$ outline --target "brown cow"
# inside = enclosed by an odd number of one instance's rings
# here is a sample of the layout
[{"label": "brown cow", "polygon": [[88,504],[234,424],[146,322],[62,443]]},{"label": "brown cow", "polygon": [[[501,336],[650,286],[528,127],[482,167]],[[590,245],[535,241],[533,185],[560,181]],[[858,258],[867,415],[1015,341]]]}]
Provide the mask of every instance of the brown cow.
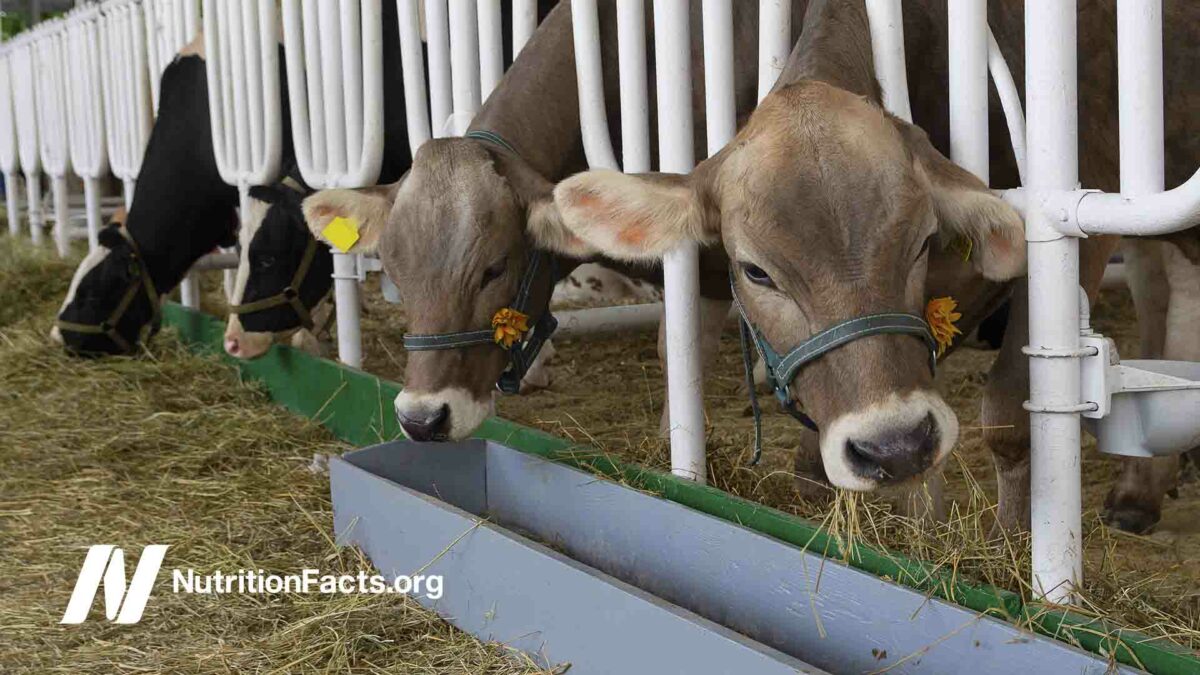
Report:
[{"label": "brown cow", "polygon": [[[1008,279],[1022,274],[1025,248],[1020,218],[976,179],[939,154],[922,130],[886,114],[881,107],[865,7],[861,1],[813,0],[806,15],[803,34],[777,86],[730,145],[687,176],[630,176],[596,170],[572,178],[555,188],[558,211],[532,224],[542,241],[579,239],[607,254],[626,259],[653,259],[684,240],[725,245],[744,309],[780,354],[818,330],[856,316],[881,311],[919,313],[926,299],[943,293],[937,278],[962,263],[935,253],[953,240],[970,239],[972,264],[983,278]],[[820,452],[828,479],[844,488],[867,489],[932,473],[952,448],[958,426],[933,388],[922,343],[908,336],[874,335],[848,344],[803,368],[791,388],[821,427]],[[1019,348],[1026,343],[1027,292],[1020,282],[1014,292],[1013,322],[986,388],[983,419],[999,473],[999,521],[1006,527],[1027,527],[1029,519],[1029,418],[1020,405],[1028,393],[1028,368]],[[1113,4],[1081,2],[1079,31],[1080,77],[1081,178],[1084,185],[1112,191],[1117,187]],[[946,3],[924,0],[905,3],[905,36],[914,119],[946,148]],[[1198,141],[1182,132],[1192,94],[1173,98],[1168,113],[1168,180],[1177,184],[1198,164]],[[989,21],[1018,81],[1022,81],[1022,2],[989,2]],[[1094,294],[1115,240],[1096,236],[1081,242],[1081,284]],[[960,327],[967,333],[991,297],[978,275],[952,291],[968,311]],[[993,123],[993,180],[1000,186],[1014,186],[1016,177],[1005,131]],[[1176,32],[1200,30],[1200,7],[1183,1],[1168,4],[1166,26]],[[1194,73],[1196,36],[1168,43],[1168,59],[1174,73]],[[994,101],[992,121],[1003,120]]]},{"label": "brown cow", "polygon": [[[527,219],[539,209],[552,208],[552,183],[587,167],[581,140],[570,3],[562,3],[548,16],[473,121],[470,129],[490,131],[512,148],[475,138],[434,139],[421,147],[407,176],[397,184],[362,190],[325,190],[307,199],[304,206],[310,227],[317,237],[335,216],[349,216],[360,222],[360,239],[353,251],[379,251],[386,272],[399,289],[412,333],[439,334],[485,328],[497,310],[512,302],[525,271],[529,253],[537,246],[557,252],[558,275],[563,276],[584,259],[561,242],[535,242],[526,229]],[[395,401],[397,416],[408,436],[420,440],[465,438],[491,413],[495,383],[508,362],[507,354],[493,345],[477,345],[459,350],[411,352],[406,366],[404,390]],[[737,2],[733,6],[737,111],[748,115],[756,101],[757,26],[758,2]],[[702,319],[715,326],[706,330],[702,352],[711,360],[730,303],[724,252],[714,248],[702,256]],[[599,2],[606,96],[610,121],[619,118],[615,0]],[[703,157],[705,147],[702,52],[700,39],[701,1],[693,0],[691,6],[696,152]],[[534,290],[532,322],[542,312],[552,283],[549,270],[543,267]],[[793,1],[793,25],[797,33],[805,4]],[[646,277],[646,265],[632,272]]]}]

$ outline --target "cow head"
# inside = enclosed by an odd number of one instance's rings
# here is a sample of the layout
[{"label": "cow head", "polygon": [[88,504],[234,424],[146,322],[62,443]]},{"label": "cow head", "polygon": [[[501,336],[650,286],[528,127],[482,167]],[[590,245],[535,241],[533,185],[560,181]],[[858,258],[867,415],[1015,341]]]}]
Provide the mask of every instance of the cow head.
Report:
[{"label": "cow head", "polygon": [[[360,234],[352,252],[379,252],[385,273],[398,288],[407,317],[407,332],[414,334],[441,334],[486,329],[497,311],[513,303],[534,245],[526,233],[527,220],[540,209],[552,208],[552,186],[513,154],[477,140],[455,138],[430,140],[419,149],[409,173],[397,184],[357,190],[330,190],[319,192],[304,201],[304,211],[311,231],[318,237],[334,217],[345,217],[356,223]],[[457,440],[469,436],[492,411],[497,380],[508,364],[508,353],[496,345],[476,345],[454,350],[409,352],[405,373],[405,387],[395,400],[396,415],[406,433],[415,440]],[[553,279],[544,266],[534,283],[530,307],[545,308]]]},{"label": "cow head", "polygon": [[[241,308],[238,313],[231,313],[228,319],[224,345],[227,353],[238,358],[253,359],[265,353],[273,343],[287,339],[300,329],[310,327],[313,310],[328,294],[332,285],[332,257],[327,247],[318,244],[305,225],[300,205],[307,189],[289,180],[272,186],[252,188],[249,216],[239,232],[241,250],[232,304]],[[297,302],[304,309],[302,313],[296,306]]]},{"label": "cow head", "polygon": [[[1023,225],[1017,214],[973,176],[937,153],[921,130],[889,115],[867,99],[822,82],[803,81],[781,88],[765,99],[735,140],[689,175],[625,175],[607,170],[578,174],[555,187],[558,217],[530,224],[551,230],[545,238],[562,239],[561,226],[602,253],[631,261],[656,259],[681,243],[723,244],[731,260],[733,283],[747,316],[774,350],[782,355],[814,333],[849,319],[887,311],[923,315],[929,249],[953,242],[967,246],[976,269],[989,279],[1008,279],[1024,272]],[[826,474],[836,486],[858,490],[918,478],[945,460],[957,440],[958,426],[954,414],[933,387],[927,346],[908,335],[871,335],[845,345],[806,365],[790,384],[790,394],[820,426],[820,448]]]},{"label": "cow head", "polygon": [[[124,214],[122,209],[99,234],[99,245],[85,257],[76,270],[58,315],[58,321],[87,326],[100,326],[111,320],[115,312],[130,289],[141,282],[140,266],[145,263],[136,257],[129,243],[117,230],[123,226]],[[153,317],[153,308],[144,289],[139,289],[116,321],[113,327],[126,344],[121,344],[104,334],[80,332],[56,326],[51,330],[51,338],[72,352],[82,355],[120,354],[136,348],[141,336],[141,330]]]}]

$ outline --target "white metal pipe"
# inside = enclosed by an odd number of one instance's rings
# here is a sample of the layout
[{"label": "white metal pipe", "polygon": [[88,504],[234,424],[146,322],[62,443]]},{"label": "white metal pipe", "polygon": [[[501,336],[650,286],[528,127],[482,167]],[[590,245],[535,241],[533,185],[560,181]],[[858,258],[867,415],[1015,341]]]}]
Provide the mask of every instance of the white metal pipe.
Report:
[{"label": "white metal pipe", "polygon": [[185,276],[180,285],[180,297],[182,305],[191,309],[199,309],[200,305],[200,289],[197,275],[193,271]]},{"label": "white metal pipe", "polygon": [[[617,0],[618,56],[622,142],[622,163],[624,171],[632,173],[649,172],[651,167],[649,99],[647,77],[645,6],[643,0]],[[596,79],[588,84],[591,97],[588,124],[597,124],[597,114],[603,122],[603,130],[597,129],[594,135],[601,135],[600,139],[593,138],[593,143],[600,143],[599,154],[613,154],[607,123],[603,87],[603,79],[599,48],[600,40],[597,23],[592,43],[588,47],[589,54],[588,77]],[[587,20],[596,20],[594,11]],[[574,34],[578,45],[579,32]],[[588,26],[589,35],[592,29]]]},{"label": "white metal pipe", "polygon": [[418,4],[419,0],[397,0],[403,79],[405,91],[405,102],[408,134],[411,154],[415,156],[419,147],[432,137],[430,122],[426,84],[424,59],[419,21],[420,14]]},{"label": "white metal pipe", "polygon": [[486,100],[502,78],[504,71],[503,46],[503,30],[500,0],[477,0],[478,14],[478,40],[481,100]]},{"label": "white metal pipe", "polygon": [[26,180],[28,211],[28,218],[32,240],[34,244],[40,245],[43,239],[44,218],[42,208],[42,198],[39,173],[26,173]]},{"label": "white metal pipe", "polygon": [[[326,164],[323,174],[338,174],[345,171],[346,151],[346,121],[343,103],[343,81],[340,68],[341,56],[341,34],[337,30],[322,34],[324,38],[320,49],[323,89],[321,100],[324,105],[324,130],[326,146]],[[320,20],[323,25],[337,25],[339,21],[336,3],[324,2],[320,4]]]},{"label": "white metal pipe", "polygon": [[[1029,266],[1030,401],[1026,404],[1031,414],[1031,487],[1032,587],[1035,594],[1055,603],[1073,603],[1081,574],[1080,385],[1078,282],[1079,278],[1078,240],[1059,233],[1044,209],[1029,209],[1026,218]],[[1026,45],[1029,161],[1028,178],[1034,203],[1040,203],[1045,196],[1074,188],[1078,180],[1076,1],[1026,0]]]},{"label": "white metal pipe", "polygon": [[[734,96],[734,56],[732,7],[731,0],[704,0],[702,9],[706,108],[706,135],[708,156],[713,155],[731,140],[737,132],[736,103]],[[763,78],[764,71],[769,74],[770,64],[764,64],[762,55],[774,42],[775,35],[760,28],[760,44],[759,85],[761,98],[765,84],[767,92],[774,84],[774,79],[767,85]],[[783,4],[790,17],[790,3],[778,3],[774,0],[764,0],[761,11],[765,11],[768,5]],[[768,18],[765,14],[759,17],[765,25]],[[777,80],[778,71],[771,75]],[[778,20],[777,16],[769,20]]]},{"label": "white metal pipe", "polygon": [[5,180],[6,202],[5,201],[6,214],[10,236],[15,237],[20,233],[20,205],[17,186],[18,174],[14,172],[9,172],[5,171]]},{"label": "white metal pipe", "polygon": [[973,173],[987,185],[990,179],[989,164],[988,93],[988,51],[987,0],[950,0],[947,7],[948,39],[950,150],[952,161]]},{"label": "white metal pipe", "polygon": [[911,108],[908,94],[903,32],[903,18],[901,0],[866,0],[872,43],[873,60],[877,78],[882,89],[884,106],[887,110],[908,122],[912,121]]},{"label": "white metal pipe", "polygon": [[[597,0],[572,0],[573,33],[582,138],[586,157],[591,168],[619,169],[613,147],[606,114],[602,64],[600,50],[600,37]],[[618,20],[627,27],[635,27],[637,19],[631,14],[645,11],[641,0],[618,0]],[[644,73],[645,63],[643,58],[642,67]],[[630,49],[636,48],[631,44]]]},{"label": "white metal pipe", "polygon": [[100,199],[100,183],[98,178],[86,177],[84,181],[85,211],[87,226],[87,236],[89,251],[93,251],[99,246],[98,235],[102,225],[102,215]]},{"label": "white metal pipe", "polygon": [[236,269],[240,261],[240,257],[238,253],[229,251],[223,251],[216,253],[211,253],[204,256],[197,260],[192,269],[194,271],[225,270]]},{"label": "white metal pipe", "polygon": [[989,28],[988,35],[989,48],[988,67],[999,95],[1007,126],[1021,184],[1025,185],[1027,172],[1026,125],[1020,96],[1008,65],[994,37]]},{"label": "white metal pipe", "polygon": [[661,303],[642,304],[606,307],[556,312],[555,317],[560,321],[554,336],[554,340],[580,338],[598,335],[625,333],[630,331],[649,330],[657,327],[663,317],[663,307]]},{"label": "white metal pipe", "polygon": [[432,131],[433,137],[438,138],[446,136],[446,130],[450,117],[454,111],[452,74],[450,48],[449,12],[446,0],[426,0],[425,7],[426,32],[428,51],[428,78]]},{"label": "white metal pipe", "polygon": [[480,62],[477,0],[454,0],[450,5],[449,18],[453,108],[451,122],[453,135],[461,135],[466,129],[470,120],[481,107],[479,69]]},{"label": "white metal pipe", "polygon": [[[759,19],[758,100],[762,100],[774,86],[787,63],[791,50],[791,0],[760,0]],[[705,28],[705,53],[709,52],[707,43],[708,23],[706,15]],[[728,20],[731,31],[732,21],[731,14]],[[729,53],[729,59],[732,60],[732,49]]]},{"label": "white metal pipe", "polygon": [[1161,193],[1165,186],[1165,138],[1164,133],[1162,0],[1117,0],[1118,47],[1119,138],[1121,194],[1131,196]]},{"label": "white metal pipe", "polygon": [[530,38],[536,30],[538,21],[538,11],[537,0],[512,0],[513,10],[512,18],[513,24],[512,28],[513,60],[515,60]]},{"label": "white metal pipe", "polygon": [[68,187],[66,175],[52,176],[51,185],[55,222],[53,234],[57,252],[60,257],[67,257],[70,252],[70,239],[67,226],[70,218],[70,211],[68,203]]},{"label": "white metal pipe", "polygon": [[[672,473],[702,483],[706,481],[703,385],[699,344],[699,255],[697,243],[688,243],[666,253],[663,260],[668,388]],[[694,166],[689,4],[687,0],[654,0],[655,49],[660,168],[669,173],[689,173]]]},{"label": "white metal pipe", "polygon": [[353,311],[340,311],[337,322],[338,356],[341,362],[355,368],[361,367],[362,359],[361,330],[359,311],[359,281],[357,270],[356,256],[352,254],[345,254],[334,251],[333,256],[333,270],[335,301],[337,308],[353,308]]}]

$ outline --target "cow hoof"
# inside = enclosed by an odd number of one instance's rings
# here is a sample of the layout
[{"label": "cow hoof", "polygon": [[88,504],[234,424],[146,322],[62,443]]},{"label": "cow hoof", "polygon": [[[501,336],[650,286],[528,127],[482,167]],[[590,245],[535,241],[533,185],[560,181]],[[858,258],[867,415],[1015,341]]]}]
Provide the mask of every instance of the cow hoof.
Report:
[{"label": "cow hoof", "polygon": [[1107,525],[1123,531],[1135,534],[1145,534],[1151,531],[1161,518],[1161,513],[1144,509],[1134,505],[1119,505],[1106,508],[1102,515],[1103,522]]}]

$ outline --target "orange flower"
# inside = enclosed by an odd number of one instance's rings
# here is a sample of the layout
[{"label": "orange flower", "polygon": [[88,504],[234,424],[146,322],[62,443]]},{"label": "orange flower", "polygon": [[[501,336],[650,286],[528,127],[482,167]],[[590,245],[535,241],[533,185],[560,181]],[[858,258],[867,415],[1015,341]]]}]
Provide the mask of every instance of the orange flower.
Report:
[{"label": "orange flower", "polygon": [[492,320],[492,326],[495,330],[494,341],[507,350],[528,331],[528,315],[511,308],[504,308],[497,311]]},{"label": "orange flower", "polygon": [[958,303],[951,297],[933,298],[928,302],[925,312],[925,317],[928,324],[938,345],[938,356],[942,355],[947,347],[953,342],[953,336],[962,333],[954,324],[961,318],[961,314],[954,311]]}]

